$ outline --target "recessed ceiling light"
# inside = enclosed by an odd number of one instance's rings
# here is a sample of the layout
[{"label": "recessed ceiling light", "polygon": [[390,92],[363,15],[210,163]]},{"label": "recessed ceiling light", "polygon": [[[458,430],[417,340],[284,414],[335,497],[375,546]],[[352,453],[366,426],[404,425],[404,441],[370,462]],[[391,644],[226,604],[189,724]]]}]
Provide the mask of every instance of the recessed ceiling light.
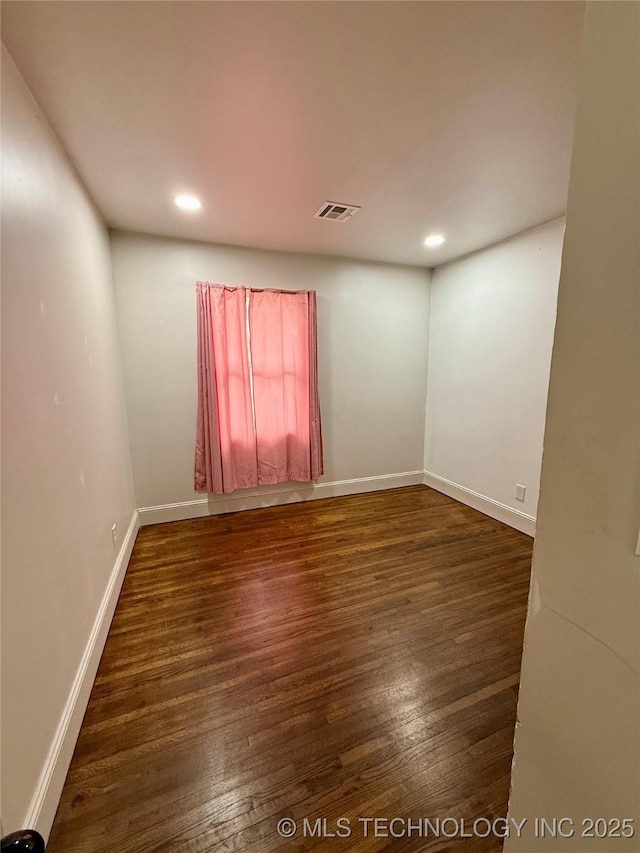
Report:
[{"label": "recessed ceiling light", "polygon": [[441,246],[446,240],[445,236],[438,234],[433,234],[426,237],[424,241],[424,245],[430,248],[435,248]]},{"label": "recessed ceiling light", "polygon": [[200,200],[194,196],[186,195],[177,195],[174,200],[175,203],[180,209],[192,211],[198,210],[203,206]]}]

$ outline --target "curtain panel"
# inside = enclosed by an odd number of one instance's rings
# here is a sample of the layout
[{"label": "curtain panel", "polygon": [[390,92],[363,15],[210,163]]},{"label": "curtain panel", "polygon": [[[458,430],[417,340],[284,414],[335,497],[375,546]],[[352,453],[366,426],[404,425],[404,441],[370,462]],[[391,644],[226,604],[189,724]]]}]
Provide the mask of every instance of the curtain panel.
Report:
[{"label": "curtain panel", "polygon": [[221,494],[244,488],[290,481],[312,481],[323,473],[321,422],[318,390],[316,293],[312,291],[289,291],[257,290],[197,282],[198,366],[198,399],[195,465],[195,490]]}]

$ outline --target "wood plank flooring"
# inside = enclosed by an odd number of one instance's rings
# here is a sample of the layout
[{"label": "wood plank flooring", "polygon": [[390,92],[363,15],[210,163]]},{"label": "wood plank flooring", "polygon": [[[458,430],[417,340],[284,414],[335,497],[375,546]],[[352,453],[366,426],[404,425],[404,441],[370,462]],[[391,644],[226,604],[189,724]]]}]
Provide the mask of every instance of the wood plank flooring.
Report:
[{"label": "wood plank flooring", "polygon": [[[418,819],[498,817],[506,814],[522,642],[533,540],[426,487],[418,486],[142,528],[137,540],[50,838],[49,853],[169,853],[305,851],[425,851],[479,853],[501,850],[499,838],[425,838]],[[304,835],[304,819],[326,818],[324,837]],[[403,818],[392,826],[396,838],[359,818]],[[278,835],[277,822],[286,816],[299,824],[293,840]],[[332,837],[338,817],[351,820],[349,837]]]}]

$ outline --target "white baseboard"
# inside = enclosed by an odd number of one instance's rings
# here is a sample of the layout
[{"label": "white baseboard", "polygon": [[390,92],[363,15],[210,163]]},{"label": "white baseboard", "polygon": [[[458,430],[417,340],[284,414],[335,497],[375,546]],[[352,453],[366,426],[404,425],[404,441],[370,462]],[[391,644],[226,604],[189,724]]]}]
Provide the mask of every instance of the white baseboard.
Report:
[{"label": "white baseboard", "polygon": [[138,509],[138,514],[140,526],[147,526],[153,524],[185,520],[207,516],[212,514],[209,508],[209,502],[207,498],[203,498],[194,500],[155,506],[143,507]]},{"label": "white baseboard", "polygon": [[439,476],[425,471],[423,483],[428,486],[450,497],[522,532],[530,536],[535,537],[536,518]]},{"label": "white baseboard", "polygon": [[239,511],[313,500],[396,488],[423,483],[423,471],[413,471],[400,473],[322,483],[304,484],[285,484],[257,491],[253,490],[240,491],[227,496],[214,496],[185,502],[139,508],[138,512],[141,526],[188,519]]},{"label": "white baseboard", "polygon": [[120,592],[139,526],[138,513],[134,511],[130,524],[115,562],[67,701],[30,805],[23,823],[25,827],[35,829],[47,838],[51,829],[65,780],[74,750]]}]

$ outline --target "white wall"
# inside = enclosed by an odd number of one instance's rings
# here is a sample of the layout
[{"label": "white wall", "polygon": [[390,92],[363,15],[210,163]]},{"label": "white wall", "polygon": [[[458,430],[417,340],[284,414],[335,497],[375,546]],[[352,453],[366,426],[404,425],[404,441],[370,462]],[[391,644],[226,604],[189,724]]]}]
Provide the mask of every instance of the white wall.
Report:
[{"label": "white wall", "polygon": [[[486,511],[500,510],[501,505],[535,519],[537,503],[549,372],[555,320],[564,220],[557,220],[435,270],[432,278],[429,365],[425,452],[426,482],[474,505],[473,493],[489,500],[475,503]],[[523,503],[515,499],[515,484],[526,485],[526,499]],[[507,511],[503,520],[518,524],[517,517]],[[521,527],[530,532],[531,522]]]},{"label": "white wall", "polygon": [[[577,822],[573,839],[509,839],[506,851],[640,851],[640,558],[634,554],[640,518],[640,197],[640,69],[639,64],[640,6],[636,3],[588,3],[555,338],[552,361],[540,501],[516,733],[510,812],[513,817],[568,816]],[[635,838],[582,839],[580,821],[585,817],[635,818]]]},{"label": "white wall", "polygon": [[324,483],[422,470],[427,367],[429,272],[413,268],[187,242],[117,232],[112,234],[113,260],[136,493],[138,507],[157,506],[203,498],[192,489],[196,406],[196,324],[195,281],[206,280],[232,285],[318,290],[319,375],[325,455]]},{"label": "white wall", "polygon": [[[5,832],[34,821],[47,834],[75,741],[114,599],[104,602],[119,551],[112,544],[111,525],[116,522],[120,548],[131,521],[134,507],[113,303],[108,234],[6,50],[2,49],[2,755],[2,819]],[[96,634],[93,625],[99,613],[104,617]]]}]

